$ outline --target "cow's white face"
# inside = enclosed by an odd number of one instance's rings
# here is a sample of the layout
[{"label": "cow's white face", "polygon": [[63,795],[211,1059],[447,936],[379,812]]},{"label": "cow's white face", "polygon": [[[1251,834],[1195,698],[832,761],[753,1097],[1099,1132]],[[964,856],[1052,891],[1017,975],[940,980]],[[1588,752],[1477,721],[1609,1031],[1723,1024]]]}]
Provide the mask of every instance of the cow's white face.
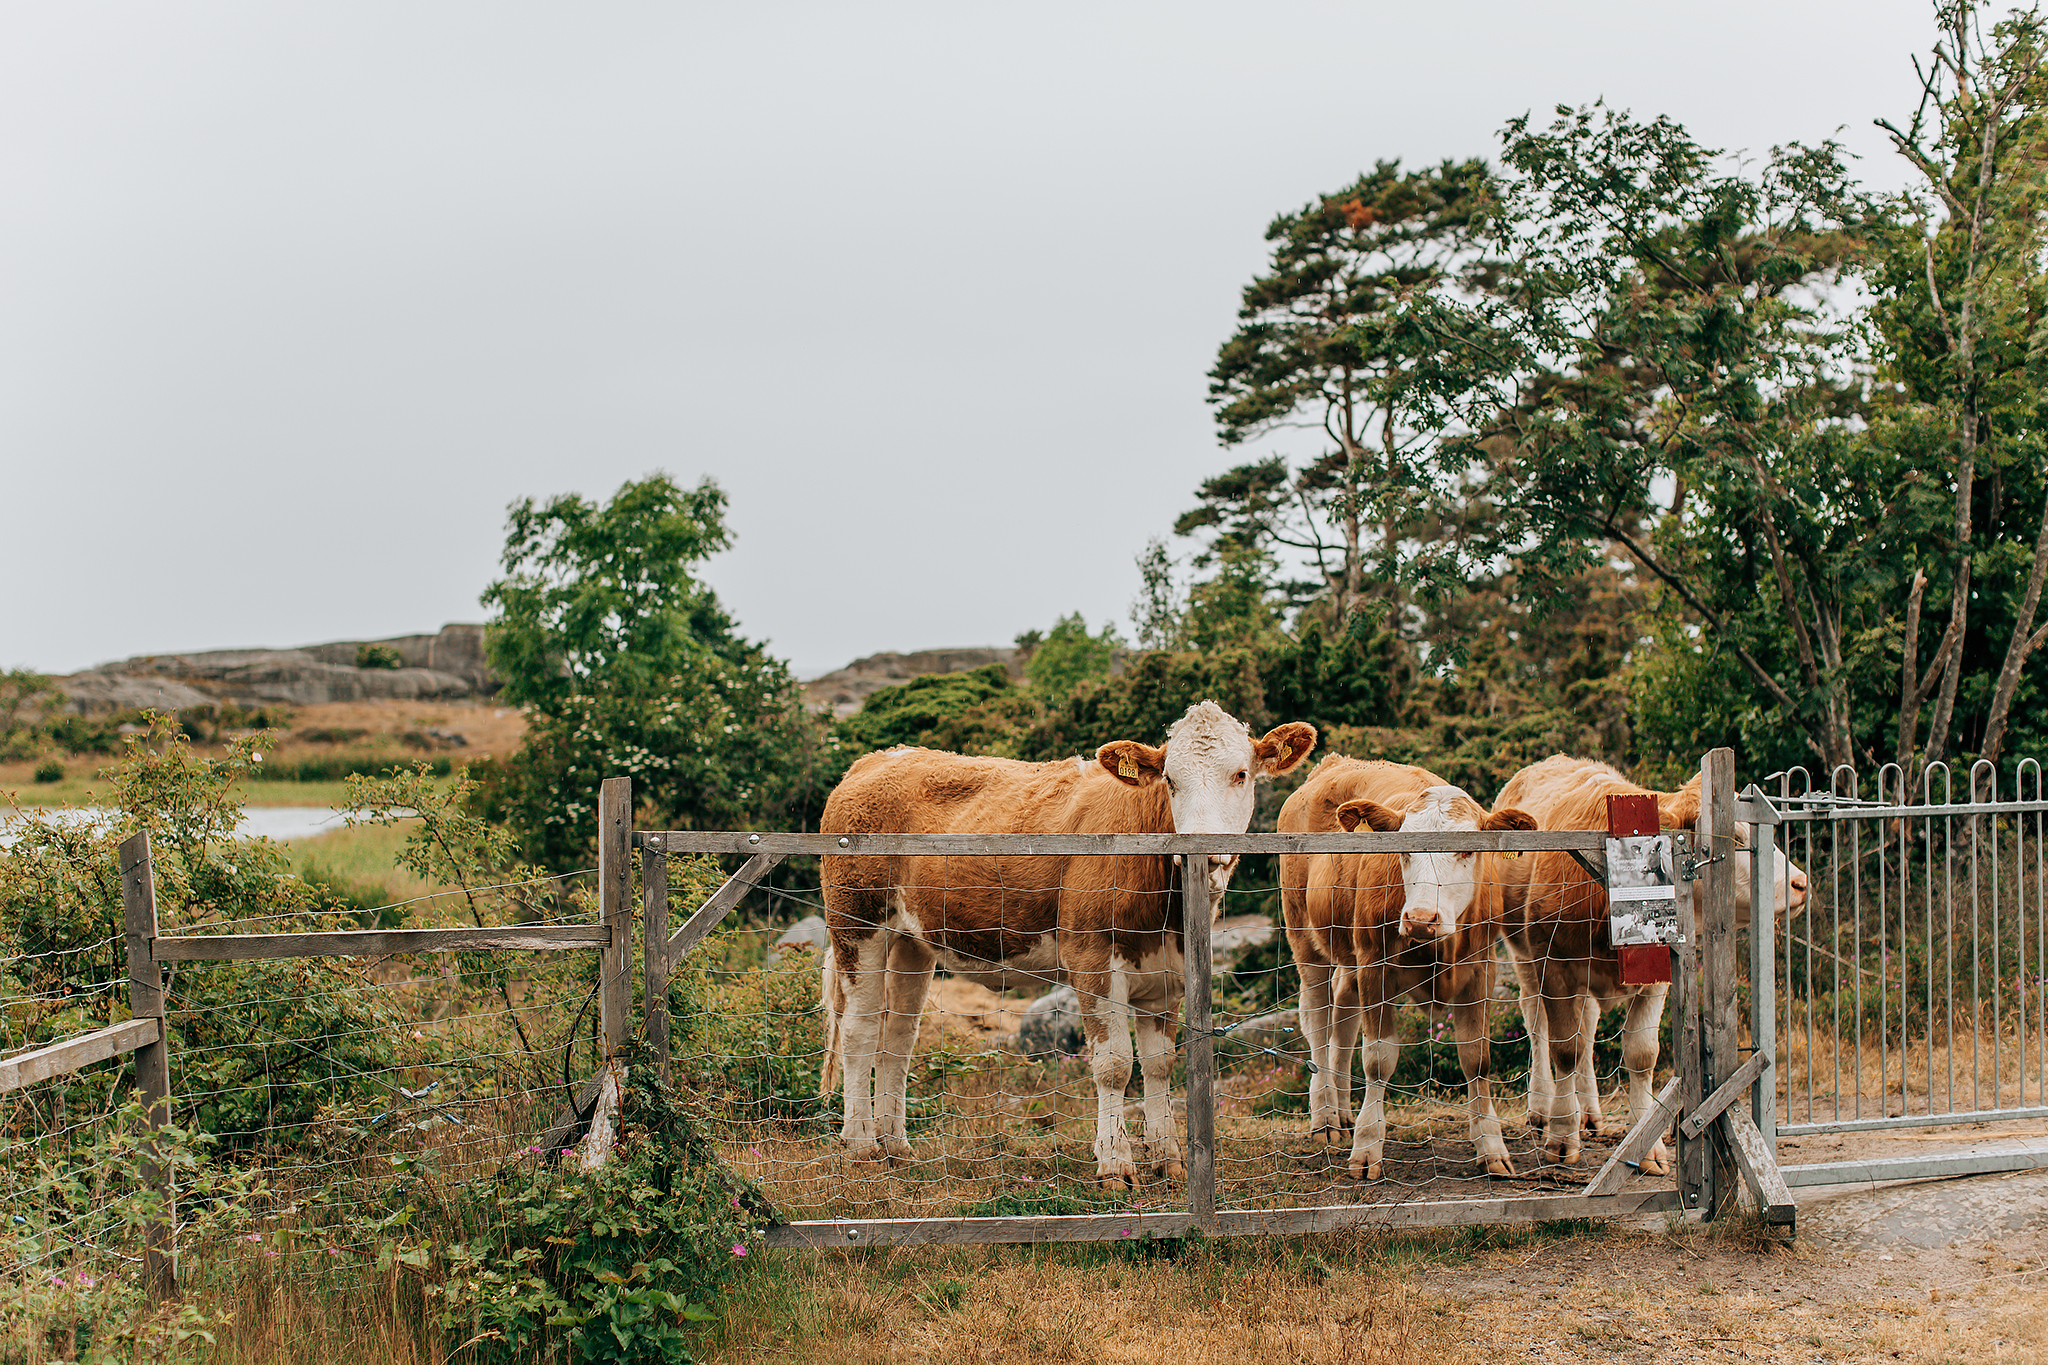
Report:
[{"label": "cow's white face", "polygon": [[[1105,769],[1127,784],[1138,788],[1164,781],[1176,834],[1244,834],[1253,812],[1257,779],[1291,770],[1310,754],[1317,738],[1313,726],[1297,722],[1282,725],[1255,740],[1245,725],[1208,700],[1194,705],[1170,727],[1166,746],[1157,748],[1130,740],[1115,741],[1098,749],[1097,758]],[[1209,880],[1212,900],[1218,903],[1237,862],[1236,855],[1210,855]]]},{"label": "cow's white face", "polygon": [[[1809,888],[1807,875],[1781,849],[1774,849],[1774,881],[1778,914],[1785,915],[1804,906]],[[1738,829],[1740,845],[1731,860],[1736,876],[1736,918],[1739,925],[1749,924],[1753,914],[1752,882],[1752,856],[1746,831]],[[1692,882],[1696,913],[1704,913],[1704,879]]]},{"label": "cow's white face", "polygon": [[[1476,853],[1420,852],[1400,854],[1404,896],[1398,932],[1403,937],[1446,938],[1471,921],[1484,874],[1491,868],[1490,859]],[[1524,812],[1512,808],[1489,813],[1460,788],[1444,784],[1422,791],[1406,811],[1391,811],[1370,801],[1354,801],[1339,807],[1337,817],[1348,833],[1363,821],[1376,829],[1415,832],[1533,829],[1536,822]]]}]

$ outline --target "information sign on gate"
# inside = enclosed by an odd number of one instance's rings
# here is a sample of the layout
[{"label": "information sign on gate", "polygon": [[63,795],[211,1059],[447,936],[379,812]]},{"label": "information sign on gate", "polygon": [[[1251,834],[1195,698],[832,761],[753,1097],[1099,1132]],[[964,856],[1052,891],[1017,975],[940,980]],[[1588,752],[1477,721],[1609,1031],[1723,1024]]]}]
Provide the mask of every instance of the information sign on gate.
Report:
[{"label": "information sign on gate", "polygon": [[1650,794],[1608,795],[1607,886],[1610,916],[1610,941],[1619,955],[1623,984],[1667,982],[1671,979],[1670,948],[1680,943],[1671,836],[1660,829],[1657,797]]}]

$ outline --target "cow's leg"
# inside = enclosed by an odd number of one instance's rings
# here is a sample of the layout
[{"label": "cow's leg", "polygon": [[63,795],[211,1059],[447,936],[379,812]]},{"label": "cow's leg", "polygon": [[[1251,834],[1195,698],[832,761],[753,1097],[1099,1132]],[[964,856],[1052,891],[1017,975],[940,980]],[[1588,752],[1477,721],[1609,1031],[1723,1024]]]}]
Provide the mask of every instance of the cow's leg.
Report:
[{"label": "cow's leg", "polygon": [[1462,1071],[1466,1079],[1470,1109],[1470,1133],[1482,1168],[1491,1176],[1515,1176],[1491,1093],[1489,1023],[1492,972],[1473,973],[1486,979],[1466,982],[1449,1006]]},{"label": "cow's leg", "polygon": [[1314,1068],[1309,1078],[1311,1137],[1336,1146],[1349,1124],[1343,1101],[1336,1087],[1336,1075],[1331,1050],[1334,1041],[1333,1020],[1333,980],[1336,970],[1327,963],[1296,958],[1300,984],[1300,1022]]},{"label": "cow's leg", "polygon": [[1098,1179],[1106,1185],[1137,1186],[1137,1169],[1123,1114],[1124,1092],[1131,1074],[1133,1057],[1128,998],[1130,976],[1122,965],[1111,961],[1105,969],[1073,970],[1070,977],[1078,995],[1084,1032],[1090,1048],[1090,1065],[1098,1100],[1097,1136],[1093,1147],[1098,1163]]},{"label": "cow's leg", "polygon": [[888,957],[886,1012],[883,1017],[875,1074],[877,1135],[885,1154],[893,1161],[908,1161],[911,1156],[906,1127],[907,1075],[919,1029],[923,1005],[937,958],[927,945],[907,935],[897,935]]},{"label": "cow's leg", "polygon": [[1352,1179],[1375,1180],[1381,1176],[1386,1131],[1384,1096],[1397,1064],[1399,1052],[1398,1024],[1393,1002],[1380,999],[1380,982],[1372,980],[1361,983],[1361,989],[1374,999],[1364,1007],[1364,1079],[1348,1169]]},{"label": "cow's leg", "polygon": [[[1638,1122],[1651,1111],[1652,1103],[1652,1085],[1660,1048],[1659,1032],[1669,984],[1659,983],[1637,988],[1630,998],[1623,1028],[1623,1060],[1628,1076],[1631,1123]],[[1670,1174],[1670,1156],[1661,1133],[1656,1143],[1642,1160],[1641,1172],[1648,1175]]]},{"label": "cow's leg", "polygon": [[1511,953],[1510,957],[1518,982],[1520,1008],[1529,1049],[1529,1069],[1526,1122],[1530,1128],[1544,1127],[1551,1107],[1554,1084],[1551,1067],[1545,1009],[1542,1002],[1542,972],[1539,963],[1525,961]]},{"label": "cow's leg", "polygon": [[839,1085],[843,1052],[841,1033],[841,1020],[846,1008],[845,992],[834,962],[832,947],[828,941],[822,955],[821,970],[821,1005],[824,1016],[824,1037],[819,1094],[820,1100],[828,1100]]},{"label": "cow's leg", "polygon": [[1332,1043],[1330,1048],[1332,1079],[1339,1112],[1349,1129],[1352,1115],[1351,1099],[1352,1067],[1360,1035],[1363,1013],[1361,1005],[1362,970],[1354,966],[1338,968],[1333,992]]},{"label": "cow's leg", "polygon": [[842,1137],[854,1157],[878,1158],[884,1155],[875,1120],[873,1082],[882,1030],[882,1017],[887,1007],[887,964],[891,934],[877,929],[854,943],[835,938],[834,952],[845,1005],[837,1023],[844,1083],[844,1116]]},{"label": "cow's leg", "polygon": [[1583,1014],[1578,983],[1565,981],[1552,963],[1545,963],[1542,1002],[1548,1039],[1553,1085],[1545,1122],[1545,1156],[1564,1164],[1577,1164],[1581,1146],[1579,1086],[1576,1079],[1582,1053],[1591,1045],[1583,1035]]},{"label": "cow's leg", "polygon": [[1579,1094],[1582,1130],[1588,1133],[1599,1133],[1602,1115],[1598,1080],[1594,1063],[1601,1004],[1597,997],[1589,992],[1581,997],[1581,1029],[1579,1034],[1582,1044],[1576,1081]]},{"label": "cow's leg", "polygon": [[1163,973],[1163,993],[1146,1001],[1146,1007],[1135,1012],[1137,1048],[1143,1079],[1144,1133],[1142,1159],[1158,1174],[1169,1180],[1185,1180],[1186,1172],[1172,1106],[1171,1073],[1175,1058],[1181,993],[1179,980],[1170,973]]}]

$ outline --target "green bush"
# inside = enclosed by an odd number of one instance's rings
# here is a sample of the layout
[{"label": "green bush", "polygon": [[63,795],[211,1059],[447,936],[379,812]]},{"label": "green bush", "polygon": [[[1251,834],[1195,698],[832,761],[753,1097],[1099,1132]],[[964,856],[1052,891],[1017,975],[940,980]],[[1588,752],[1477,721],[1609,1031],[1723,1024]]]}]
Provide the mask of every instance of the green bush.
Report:
[{"label": "green bush", "polygon": [[356,647],[355,666],[360,669],[396,670],[405,667],[404,660],[397,649],[389,645],[363,644]]},{"label": "green bush", "polygon": [[63,765],[54,758],[43,762],[36,767],[33,774],[34,781],[39,784],[53,784],[62,781],[67,774]]},{"label": "green bush", "polygon": [[[817,957],[809,953],[775,954],[760,933],[733,931],[718,935],[691,952],[671,978],[670,1013],[675,1029],[672,1050],[677,1081],[716,1113],[739,1121],[819,1119],[825,1107],[819,1096],[823,1034]],[[677,867],[712,861],[671,859],[673,885]]]},{"label": "green bush", "polygon": [[685,1362],[694,1360],[687,1323],[707,1321],[724,1286],[761,1244],[758,1228],[775,1216],[754,1186],[725,1168],[673,1091],[662,1087],[650,1067],[631,1067],[619,1141],[610,1162],[588,1174],[530,1148],[521,1162],[463,1188],[449,1210],[460,1230],[446,1250],[446,1279],[434,1288],[441,1327],[479,1362],[508,1362],[550,1358],[563,1346],[576,1362]]}]

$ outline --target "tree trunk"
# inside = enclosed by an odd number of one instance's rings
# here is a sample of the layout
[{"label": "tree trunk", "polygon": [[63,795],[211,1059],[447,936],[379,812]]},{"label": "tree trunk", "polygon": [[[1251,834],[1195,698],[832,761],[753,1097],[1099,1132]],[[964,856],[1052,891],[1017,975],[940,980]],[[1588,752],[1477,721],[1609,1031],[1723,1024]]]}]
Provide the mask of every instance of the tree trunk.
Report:
[{"label": "tree trunk", "polygon": [[2039,603],[2044,577],[2048,572],[2048,502],[2044,502],[2043,515],[2027,587],[1996,685],[1980,757],[1995,763],[2001,755],[2009,712],[2026,658],[2040,645],[2048,630],[2033,632],[2033,618]]}]

